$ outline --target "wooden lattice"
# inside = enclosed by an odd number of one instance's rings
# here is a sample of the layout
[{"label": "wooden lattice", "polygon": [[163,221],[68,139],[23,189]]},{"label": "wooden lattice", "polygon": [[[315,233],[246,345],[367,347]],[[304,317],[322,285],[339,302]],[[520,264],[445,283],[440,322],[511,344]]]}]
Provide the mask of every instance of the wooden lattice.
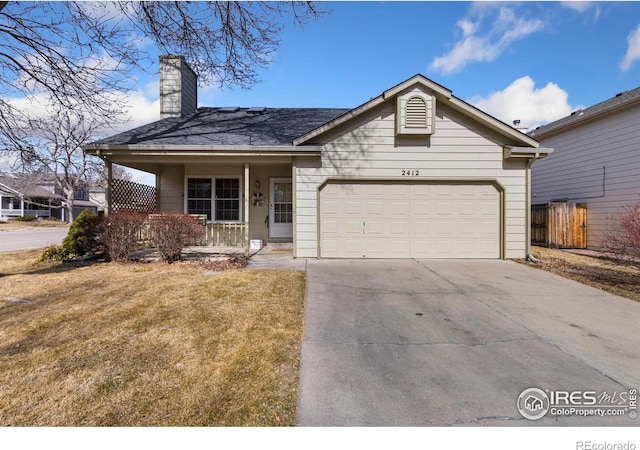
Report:
[{"label": "wooden lattice", "polygon": [[156,210],[156,191],[155,187],[120,179],[113,178],[112,181],[112,212],[123,211],[132,211],[149,213]]}]

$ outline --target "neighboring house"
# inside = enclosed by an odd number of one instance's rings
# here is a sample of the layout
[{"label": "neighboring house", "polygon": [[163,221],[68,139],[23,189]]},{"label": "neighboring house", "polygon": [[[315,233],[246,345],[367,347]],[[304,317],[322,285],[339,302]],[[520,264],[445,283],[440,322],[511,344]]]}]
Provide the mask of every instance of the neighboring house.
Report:
[{"label": "neighboring house", "polygon": [[[95,200],[100,200],[100,190],[104,199],[104,187],[100,183],[92,182],[80,182],[78,187],[75,189],[72,208],[72,213],[73,217],[68,220],[64,208],[57,210],[54,216],[61,220],[70,222],[78,216],[83,210],[88,209],[96,213],[104,208]],[[41,187],[60,196],[64,200],[66,197],[62,191],[57,185],[52,176],[39,176],[37,183]]]},{"label": "neighboring house", "polygon": [[[65,200],[63,193],[56,187],[55,183],[51,177],[35,174],[0,174],[0,203],[1,207],[0,218],[7,218],[24,216],[51,217],[64,221],[68,221],[62,206]],[[100,195],[104,203],[104,186],[98,183],[84,183],[74,192],[73,209],[73,218],[77,217],[85,208],[97,212],[103,209],[102,205],[96,200],[100,200]]]},{"label": "neighboring house", "polygon": [[531,131],[529,135],[547,146],[555,148],[553,155],[534,166],[532,174],[532,203],[558,202],[585,203],[587,207],[587,248],[600,248],[603,243],[603,236],[613,217],[623,205],[640,203],[640,87],[619,94],[612,98],[588,108],[574,112],[569,116]]},{"label": "neighboring house", "polygon": [[451,91],[421,75],[414,76],[353,109],[197,107],[196,77],[182,57],[161,57],[160,80],[161,120],[87,145],[84,150],[105,160],[108,170],[112,162],[155,174],[159,209],[206,216],[211,235],[230,226],[243,230],[245,246],[249,239],[259,239],[266,243],[291,243],[295,257],[348,258],[523,258],[528,252],[529,187],[529,164],[551,152],[540,148],[537,141],[452,95]]},{"label": "neighboring house", "polygon": [[34,183],[33,180],[24,175],[18,175],[0,174],[0,219],[3,219],[28,216],[43,217],[55,217],[57,211],[61,203],[62,197]]}]

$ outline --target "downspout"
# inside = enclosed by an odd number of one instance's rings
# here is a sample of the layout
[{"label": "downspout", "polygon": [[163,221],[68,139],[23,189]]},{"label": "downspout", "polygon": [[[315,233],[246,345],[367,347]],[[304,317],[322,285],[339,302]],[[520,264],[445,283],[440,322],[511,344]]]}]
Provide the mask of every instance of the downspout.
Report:
[{"label": "downspout", "polygon": [[[534,162],[541,158],[540,153],[536,152],[534,157],[527,159],[526,172],[525,171],[526,183],[526,205],[525,209],[526,213],[526,252],[526,259],[535,263],[540,261],[531,254],[531,168]],[[541,157],[547,156],[545,155]]]}]

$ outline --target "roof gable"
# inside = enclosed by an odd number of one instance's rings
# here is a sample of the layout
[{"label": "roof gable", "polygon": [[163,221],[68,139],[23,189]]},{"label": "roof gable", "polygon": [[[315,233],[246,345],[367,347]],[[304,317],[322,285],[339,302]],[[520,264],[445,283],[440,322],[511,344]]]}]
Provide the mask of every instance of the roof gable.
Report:
[{"label": "roof gable", "polygon": [[43,188],[39,184],[34,178],[23,176],[11,176],[2,174],[0,177],[0,187],[4,187],[5,191],[11,192],[16,195],[20,196],[57,199],[62,197]]},{"label": "roof gable", "polygon": [[380,95],[325,124],[304,134],[293,141],[293,145],[302,145],[352,119],[387,101],[392,101],[404,92],[417,87],[432,93],[439,102],[444,102],[450,107],[462,113],[506,138],[513,144],[538,148],[539,144],[536,140],[501,121],[454,96],[451,91],[426,77],[418,74],[385,91]]}]

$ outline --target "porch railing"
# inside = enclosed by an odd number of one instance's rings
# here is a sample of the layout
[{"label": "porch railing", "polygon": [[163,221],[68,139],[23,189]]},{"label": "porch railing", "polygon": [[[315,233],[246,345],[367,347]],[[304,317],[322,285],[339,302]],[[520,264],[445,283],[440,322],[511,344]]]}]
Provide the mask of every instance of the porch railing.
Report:
[{"label": "porch railing", "polygon": [[[24,216],[47,217],[51,216],[50,210],[40,210],[24,209]],[[21,210],[17,209],[2,209],[0,211],[0,215],[4,217],[21,217]]]},{"label": "porch railing", "polygon": [[215,223],[207,223],[203,245],[212,246],[244,247],[246,244],[245,237],[246,223],[223,223],[217,222]]}]

